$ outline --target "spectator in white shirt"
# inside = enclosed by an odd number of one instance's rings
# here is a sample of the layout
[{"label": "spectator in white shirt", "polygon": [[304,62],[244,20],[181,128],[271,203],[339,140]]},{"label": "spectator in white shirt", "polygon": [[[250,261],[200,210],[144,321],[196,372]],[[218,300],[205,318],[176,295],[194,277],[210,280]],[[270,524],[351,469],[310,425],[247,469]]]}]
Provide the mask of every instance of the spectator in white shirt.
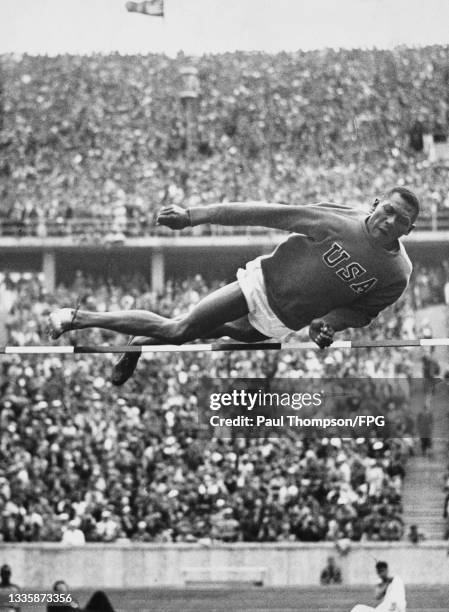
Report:
[{"label": "spectator in white shirt", "polygon": [[69,522],[67,528],[64,530],[61,542],[65,545],[72,546],[79,546],[85,544],[85,537],[83,531],[79,527],[79,519],[74,519]]}]

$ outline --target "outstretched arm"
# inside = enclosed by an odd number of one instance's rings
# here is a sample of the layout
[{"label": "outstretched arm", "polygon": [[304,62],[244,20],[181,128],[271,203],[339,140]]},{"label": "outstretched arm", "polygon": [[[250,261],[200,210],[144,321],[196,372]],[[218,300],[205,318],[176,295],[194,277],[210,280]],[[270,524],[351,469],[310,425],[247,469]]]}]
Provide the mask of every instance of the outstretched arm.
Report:
[{"label": "outstretched arm", "polygon": [[324,217],[327,217],[326,211],[316,206],[298,206],[270,203],[252,202],[248,203],[236,203],[214,204],[207,206],[192,207],[187,210],[177,206],[164,207],[159,214],[157,220],[158,224],[167,226],[173,229],[182,229],[186,227],[204,224],[214,224],[236,226],[258,226],[289,231],[294,231],[311,235],[319,231]]}]

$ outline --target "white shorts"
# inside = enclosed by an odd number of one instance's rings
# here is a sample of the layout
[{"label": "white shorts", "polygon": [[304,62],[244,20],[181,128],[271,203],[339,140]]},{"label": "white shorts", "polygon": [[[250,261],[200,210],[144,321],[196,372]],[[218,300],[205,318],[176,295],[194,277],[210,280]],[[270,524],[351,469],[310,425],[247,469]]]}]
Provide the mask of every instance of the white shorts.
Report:
[{"label": "white shorts", "polygon": [[257,330],[269,338],[273,338],[281,342],[287,342],[295,332],[283,324],[278,318],[272,310],[268,302],[261,264],[262,257],[259,257],[247,263],[245,269],[239,268],[237,272],[237,279],[248,306],[249,311],[248,318],[251,325]]}]

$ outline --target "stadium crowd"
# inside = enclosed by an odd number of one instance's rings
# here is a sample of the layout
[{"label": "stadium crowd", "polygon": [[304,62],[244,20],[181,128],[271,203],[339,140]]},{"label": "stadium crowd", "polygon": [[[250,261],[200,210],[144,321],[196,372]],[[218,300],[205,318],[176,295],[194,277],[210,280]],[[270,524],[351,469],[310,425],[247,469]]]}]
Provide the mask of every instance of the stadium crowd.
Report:
[{"label": "stadium crowd", "polygon": [[[80,355],[69,359],[58,355],[18,358],[6,355],[1,361],[0,414],[0,533],[4,541],[112,542],[122,539],[145,542],[236,541],[399,540],[403,535],[401,488],[408,455],[413,452],[415,428],[410,411],[410,379],[415,370],[410,354],[399,349],[373,349],[362,357],[336,350],[320,360],[315,352],[251,352],[196,354],[161,354],[141,363],[134,377],[122,388],[113,387],[107,380],[113,360],[111,356]],[[362,406],[366,414],[386,414],[388,425],[386,432],[369,431],[366,435],[341,437],[341,431],[324,437],[315,430],[304,436],[288,430],[278,438],[224,438],[198,421],[203,376],[215,377],[384,377],[396,377],[396,383],[358,387],[350,403],[336,406],[341,417]],[[0,286],[2,305],[8,304],[7,331],[10,343],[45,343],[46,314],[56,305],[73,304],[78,296],[90,309],[147,307],[165,314],[176,314],[191,306],[209,289],[200,277],[177,283],[168,283],[162,297],[154,294],[143,277],[124,279],[119,284],[78,274],[70,287],[59,286],[53,295],[45,293],[38,275],[9,275]],[[411,292],[369,327],[370,337],[415,335]],[[97,330],[85,330],[77,335],[77,342],[84,344],[123,342],[123,337]]]},{"label": "stadium crowd", "polygon": [[[2,209],[0,232],[44,235],[89,234],[79,219],[86,219],[100,233],[123,233],[130,236],[162,230],[152,227],[153,214],[164,203],[190,204],[229,200],[257,200],[304,203],[327,199],[352,205],[368,204],[393,183],[412,185],[422,196],[427,214],[449,208],[449,166],[431,161],[423,150],[427,134],[442,138],[447,127],[449,46],[433,46],[424,48],[399,48],[393,51],[369,50],[327,50],[270,55],[262,53],[237,53],[189,58],[181,54],[173,59],[159,55],[137,56],[112,55],[39,57],[2,55],[3,100],[0,106],[0,165]],[[180,100],[180,71],[185,64],[197,66],[201,93],[195,104],[196,133],[187,139],[185,103]]]}]

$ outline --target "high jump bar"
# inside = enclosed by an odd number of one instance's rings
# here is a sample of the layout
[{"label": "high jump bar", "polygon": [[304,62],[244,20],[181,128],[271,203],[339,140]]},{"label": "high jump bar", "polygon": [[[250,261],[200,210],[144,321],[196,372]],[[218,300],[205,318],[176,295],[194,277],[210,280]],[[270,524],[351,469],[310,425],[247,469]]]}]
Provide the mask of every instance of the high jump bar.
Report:
[{"label": "high jump bar", "polygon": [[[279,350],[306,350],[313,349],[320,350],[314,342],[300,342],[282,343],[271,341],[254,343],[232,342],[221,342],[177,345],[150,345],[134,346],[130,345],[104,346],[49,345],[37,346],[6,346],[0,347],[0,354],[18,355],[23,354],[91,354],[114,353],[158,353],[162,352],[173,353],[190,352],[194,353],[203,352],[236,351]],[[449,338],[413,338],[409,339],[390,339],[354,341],[348,340],[335,341],[327,350],[338,349],[347,349],[403,347],[426,347],[449,346]]]}]

